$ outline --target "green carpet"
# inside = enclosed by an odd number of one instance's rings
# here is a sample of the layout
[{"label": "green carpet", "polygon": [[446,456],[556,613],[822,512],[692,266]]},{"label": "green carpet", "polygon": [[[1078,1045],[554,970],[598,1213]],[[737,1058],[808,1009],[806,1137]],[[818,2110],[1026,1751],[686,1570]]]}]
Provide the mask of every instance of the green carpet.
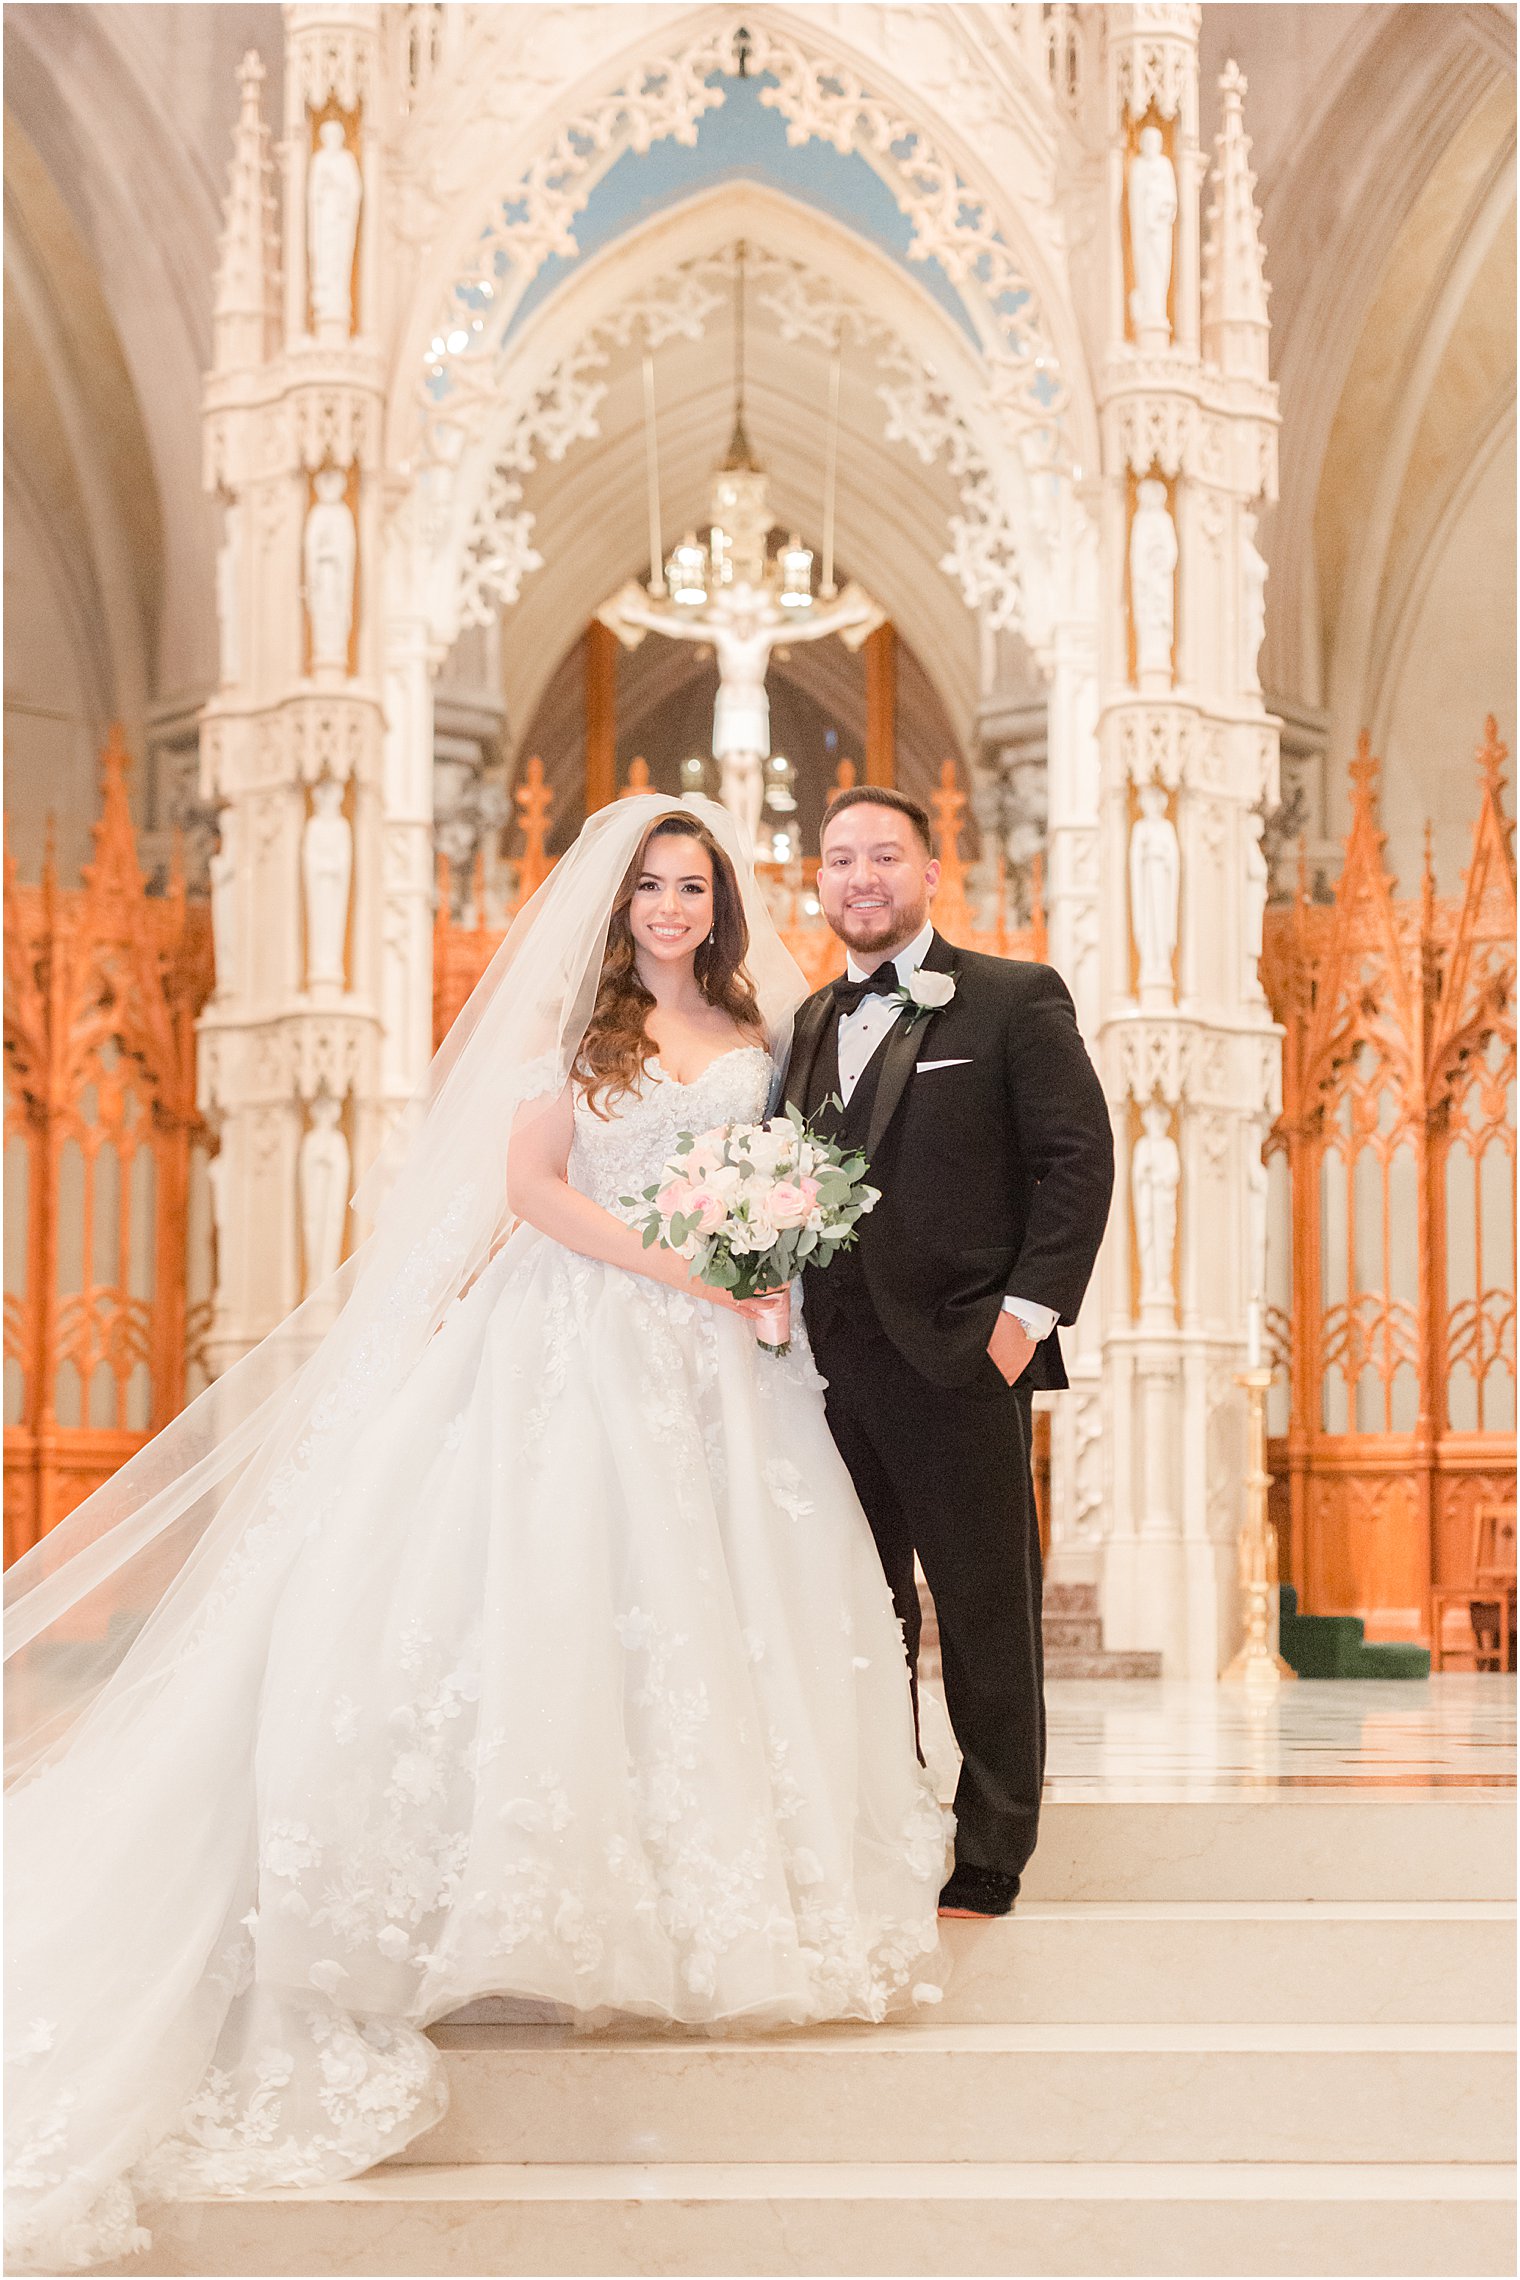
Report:
[{"label": "green carpet", "polygon": [[1301,1679],[1423,1679],[1429,1676],[1431,1659],[1429,1649],[1407,1642],[1367,1642],[1362,1619],[1350,1616],[1317,1616],[1298,1613],[1296,1589],[1286,1585],[1280,1587],[1280,1654]]}]

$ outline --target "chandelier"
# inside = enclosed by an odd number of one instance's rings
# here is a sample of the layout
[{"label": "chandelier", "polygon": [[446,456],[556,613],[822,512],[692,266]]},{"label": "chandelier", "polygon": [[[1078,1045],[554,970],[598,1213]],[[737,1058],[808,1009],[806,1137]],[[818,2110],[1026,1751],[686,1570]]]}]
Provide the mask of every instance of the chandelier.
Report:
[{"label": "chandelier", "polygon": [[[672,551],[663,572],[664,591],[675,604],[700,609],[714,590],[734,584],[769,590],[787,612],[804,613],[813,606],[813,552],[794,531],[773,557],[768,550],[773,523],[767,476],[755,458],[745,423],[745,313],[746,243],[741,239],[736,246],[734,329],[735,333],[734,422],[728,452],[713,476],[709,497],[710,526],[705,542],[691,529]],[[818,599],[833,599],[832,554],[838,403],[838,351],[832,373],[824,523],[825,537],[824,573]],[[651,457],[651,562],[660,561],[654,467]],[[659,572],[652,573],[652,590],[660,590]]]}]

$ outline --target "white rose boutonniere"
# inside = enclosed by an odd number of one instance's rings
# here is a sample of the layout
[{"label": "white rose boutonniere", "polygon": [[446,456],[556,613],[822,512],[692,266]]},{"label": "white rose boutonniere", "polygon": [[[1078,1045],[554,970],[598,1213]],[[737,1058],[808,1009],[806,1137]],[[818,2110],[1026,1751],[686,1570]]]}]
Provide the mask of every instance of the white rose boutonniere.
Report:
[{"label": "white rose boutonniere", "polygon": [[887,1001],[902,1006],[905,1023],[911,1025],[942,1009],[952,1001],[956,991],[956,979],[952,974],[918,967],[901,990]]}]

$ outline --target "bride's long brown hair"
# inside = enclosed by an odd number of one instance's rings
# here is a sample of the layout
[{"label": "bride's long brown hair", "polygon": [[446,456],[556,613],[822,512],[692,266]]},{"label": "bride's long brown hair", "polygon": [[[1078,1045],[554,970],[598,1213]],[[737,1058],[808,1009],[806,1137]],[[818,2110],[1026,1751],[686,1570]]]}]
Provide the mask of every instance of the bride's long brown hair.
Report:
[{"label": "bride's long brown hair", "polygon": [[652,841],[666,837],[688,837],[707,851],[713,872],[713,930],[695,952],[694,974],[703,996],[745,1032],[763,1035],[763,1023],[753,985],[743,966],[749,940],[741,893],[730,860],[709,829],[697,817],[676,811],[656,819],[643,836],[614,901],[594,1009],[571,1071],[595,1113],[607,1116],[612,1098],[634,1090],[657,1048],[646,1029],[646,1018],[656,1001],[639,977],[629,911]]}]

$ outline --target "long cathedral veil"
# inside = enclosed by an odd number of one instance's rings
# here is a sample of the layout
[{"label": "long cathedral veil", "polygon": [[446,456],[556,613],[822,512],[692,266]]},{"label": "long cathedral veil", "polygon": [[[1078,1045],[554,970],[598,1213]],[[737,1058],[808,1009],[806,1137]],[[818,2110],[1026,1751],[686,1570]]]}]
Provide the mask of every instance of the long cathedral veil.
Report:
[{"label": "long cathedral veil", "polygon": [[663,814],[686,813],[705,823],[735,868],[750,933],[746,961],[774,1051],[783,1052],[806,981],[779,938],[755,878],[749,842],[727,809],[703,797],[630,796],[593,815],[548,879],[519,913],[354,1200],[372,1231],[332,1278],[9,1570],[4,1591],[8,1786],[60,1759],[87,1733],[93,1758],[190,1651],[207,1614],[295,1525],[310,1526],[321,1473],[382,1408],[506,1230],[506,1141],[517,1104],[567,1074],[592,1013],[615,893],[646,829]]}]

